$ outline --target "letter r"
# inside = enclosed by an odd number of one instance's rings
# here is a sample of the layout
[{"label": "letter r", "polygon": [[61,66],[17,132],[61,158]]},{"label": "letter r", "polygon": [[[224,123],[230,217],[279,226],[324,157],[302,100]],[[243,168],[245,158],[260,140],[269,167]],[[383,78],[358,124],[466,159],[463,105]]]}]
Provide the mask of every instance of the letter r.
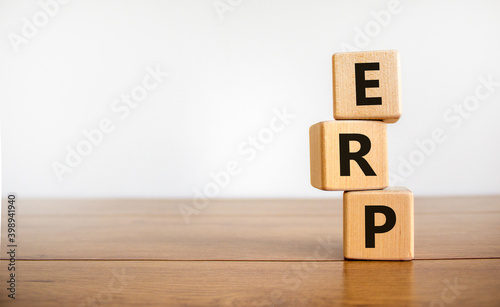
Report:
[{"label": "letter r", "polygon": [[[339,146],[340,176],[350,176],[350,160],[356,161],[363,172],[367,176],[377,176],[376,174],[367,161],[362,157],[368,154],[371,148],[371,142],[369,138],[365,135],[361,134],[339,134]],[[359,151],[355,152],[350,152],[350,148],[349,145],[350,141],[357,141],[360,145]]]}]

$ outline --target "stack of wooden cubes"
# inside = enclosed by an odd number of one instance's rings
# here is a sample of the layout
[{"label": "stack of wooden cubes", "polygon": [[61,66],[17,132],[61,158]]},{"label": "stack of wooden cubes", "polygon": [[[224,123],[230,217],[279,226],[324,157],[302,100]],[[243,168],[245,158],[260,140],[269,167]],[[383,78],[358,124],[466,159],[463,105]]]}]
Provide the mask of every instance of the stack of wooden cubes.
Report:
[{"label": "stack of wooden cubes", "polygon": [[343,190],[344,254],[345,259],[384,260],[412,260],[414,255],[414,220],[413,195],[411,191],[403,187],[389,187],[387,140],[387,124],[396,123],[402,115],[399,53],[395,50],[337,53],[333,55],[333,92],[334,120],[317,123],[310,128],[310,152],[311,184],[318,189],[332,191]]}]

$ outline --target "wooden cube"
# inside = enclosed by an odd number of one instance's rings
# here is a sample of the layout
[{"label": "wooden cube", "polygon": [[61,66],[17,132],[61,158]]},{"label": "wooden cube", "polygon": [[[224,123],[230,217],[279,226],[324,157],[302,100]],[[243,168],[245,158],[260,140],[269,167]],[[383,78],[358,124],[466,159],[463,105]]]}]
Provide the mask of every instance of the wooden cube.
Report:
[{"label": "wooden cube", "polygon": [[387,137],[386,124],[380,121],[324,121],[310,127],[310,159],[311,181],[312,186],[322,190],[353,190],[382,189],[388,186]]},{"label": "wooden cube", "polygon": [[353,191],[345,192],[343,200],[344,234],[344,257],[348,259],[369,260],[411,260],[414,256],[414,202],[412,192],[404,187],[395,187],[382,190],[362,191]]},{"label": "wooden cube", "polygon": [[332,58],[333,68],[333,100],[334,118],[340,120],[382,120],[387,123],[396,123],[402,114],[401,97],[400,66],[399,55],[396,50],[389,50],[387,51],[376,51],[335,53]]}]

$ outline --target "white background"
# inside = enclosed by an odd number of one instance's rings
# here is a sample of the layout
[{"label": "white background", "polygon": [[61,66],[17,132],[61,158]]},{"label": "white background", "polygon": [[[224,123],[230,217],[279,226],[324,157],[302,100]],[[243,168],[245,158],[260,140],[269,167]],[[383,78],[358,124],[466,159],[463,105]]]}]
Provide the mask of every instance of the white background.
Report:
[{"label": "white background", "polygon": [[[0,5],[0,115],[2,131],[3,192],[17,192],[21,197],[194,197],[196,188],[201,191],[213,182],[210,173],[223,170],[230,160],[240,163],[241,173],[231,177],[230,183],[213,193],[213,197],[338,197],[341,193],[315,190],[309,183],[308,128],[315,122],[332,119],[331,56],[346,43],[356,47],[357,29],[370,34],[358,47],[363,50],[398,49],[402,58],[403,118],[389,127],[389,162],[391,173],[402,176],[391,184],[408,186],[417,195],[500,194],[500,86],[459,123],[445,120],[444,114],[453,115],[453,105],[460,105],[481,84],[478,78],[491,76],[500,82],[500,1],[403,1],[388,23],[377,28],[373,14],[387,9],[389,1],[271,1],[267,0],[145,1],[71,1],[63,6],[29,39],[15,48],[10,36],[22,34],[23,18],[30,20],[42,9],[38,1],[1,0]],[[102,118],[110,118],[116,127],[93,151],[59,181],[53,169],[53,162],[64,163],[68,146],[74,147],[85,138],[81,131],[95,129]],[[158,66],[170,75],[123,120],[111,110],[112,102],[142,83],[147,67]],[[238,146],[268,126],[276,110],[284,109],[296,116],[252,159],[239,153]],[[430,137],[434,129],[443,129],[447,139],[437,146],[411,171],[400,171],[403,160],[422,156],[415,142]],[[215,6],[225,2],[231,8],[219,14]]]}]

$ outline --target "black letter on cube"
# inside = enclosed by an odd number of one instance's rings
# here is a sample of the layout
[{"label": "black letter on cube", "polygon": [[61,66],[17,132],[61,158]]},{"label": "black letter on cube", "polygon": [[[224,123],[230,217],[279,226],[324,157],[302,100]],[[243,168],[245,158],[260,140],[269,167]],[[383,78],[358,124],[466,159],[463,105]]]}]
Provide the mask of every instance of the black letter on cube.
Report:
[{"label": "black letter on cube", "polygon": [[379,63],[355,63],[355,70],[356,92],[356,105],[360,106],[363,105],[382,105],[382,97],[366,97],[366,88],[374,88],[379,87],[379,80],[365,80],[365,71],[370,70],[379,70]]},{"label": "black letter on cube", "polygon": [[[369,138],[365,135],[361,134],[339,134],[339,145],[340,155],[339,159],[340,163],[340,176],[350,176],[350,160],[356,161],[366,176],[376,176],[376,174],[367,161],[363,157],[370,151],[371,147],[371,142]],[[351,153],[349,149],[349,144],[350,140],[359,142],[360,148],[358,152]]]},{"label": "black letter on cube", "polygon": [[[389,207],[385,206],[365,206],[365,248],[375,248],[375,233],[384,233],[389,231],[395,226],[396,220],[396,215],[393,209]],[[375,226],[375,213],[381,213],[385,215],[386,219],[385,223],[380,226]]]}]

